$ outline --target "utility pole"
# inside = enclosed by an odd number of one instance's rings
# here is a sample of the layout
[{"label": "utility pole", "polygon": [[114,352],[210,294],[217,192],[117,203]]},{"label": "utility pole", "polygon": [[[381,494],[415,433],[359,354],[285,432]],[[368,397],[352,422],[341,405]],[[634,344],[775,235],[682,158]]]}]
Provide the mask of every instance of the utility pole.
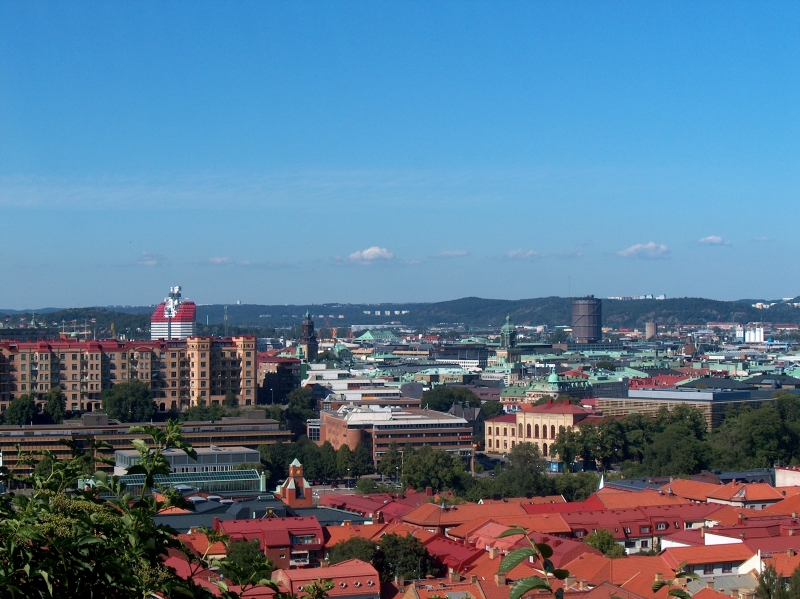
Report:
[{"label": "utility pole", "polygon": [[224,305],[224,335],[227,339],[228,335],[228,305]]}]

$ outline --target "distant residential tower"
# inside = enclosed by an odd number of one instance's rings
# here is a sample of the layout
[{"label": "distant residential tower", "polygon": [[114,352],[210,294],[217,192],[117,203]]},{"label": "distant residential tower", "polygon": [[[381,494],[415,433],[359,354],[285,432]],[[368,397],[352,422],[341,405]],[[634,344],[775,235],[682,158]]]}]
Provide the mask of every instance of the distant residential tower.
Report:
[{"label": "distant residential tower", "polygon": [[172,286],[170,290],[169,296],[156,308],[151,318],[151,340],[163,340],[184,339],[196,335],[196,306],[193,301],[181,301],[181,286]]}]

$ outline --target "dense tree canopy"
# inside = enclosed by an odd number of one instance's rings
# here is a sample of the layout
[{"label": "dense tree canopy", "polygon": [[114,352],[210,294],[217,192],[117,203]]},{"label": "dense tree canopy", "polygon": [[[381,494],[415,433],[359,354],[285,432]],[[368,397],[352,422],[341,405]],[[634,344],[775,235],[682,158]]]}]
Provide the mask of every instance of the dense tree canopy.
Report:
[{"label": "dense tree canopy", "polygon": [[43,408],[43,413],[50,423],[55,424],[59,424],[63,423],[66,402],[66,398],[59,385],[50,389],[45,395],[46,402]]},{"label": "dense tree canopy", "polygon": [[36,416],[37,412],[35,402],[29,395],[25,394],[20,396],[12,401],[3,415],[5,423],[11,425],[28,425],[32,423]]},{"label": "dense tree canopy", "polygon": [[439,386],[431,389],[423,394],[421,401],[422,406],[435,411],[446,412],[457,402],[464,402],[476,407],[481,405],[479,397],[472,391],[463,387]]},{"label": "dense tree canopy", "polygon": [[156,406],[149,386],[140,380],[135,379],[128,382],[117,384],[102,392],[101,399],[104,412],[111,418],[117,419],[121,422],[146,422],[150,420],[156,411]]},{"label": "dense tree canopy", "polygon": [[351,559],[359,559],[368,563],[373,563],[378,547],[376,543],[368,539],[361,537],[353,537],[345,541],[341,541],[331,547],[328,557],[328,561],[332,565]]},{"label": "dense tree canopy", "polygon": [[504,414],[504,411],[502,405],[499,401],[487,401],[482,404],[481,409],[484,419],[488,419],[496,417]]}]

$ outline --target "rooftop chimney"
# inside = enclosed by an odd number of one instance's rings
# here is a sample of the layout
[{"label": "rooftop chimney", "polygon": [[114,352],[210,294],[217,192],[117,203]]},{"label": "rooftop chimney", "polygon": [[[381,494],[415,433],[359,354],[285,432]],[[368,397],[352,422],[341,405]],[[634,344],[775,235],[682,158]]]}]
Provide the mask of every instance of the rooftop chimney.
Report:
[{"label": "rooftop chimney", "polygon": [[579,589],[582,591],[587,591],[588,589],[588,580],[584,579],[579,582]]},{"label": "rooftop chimney", "polygon": [[739,590],[740,589],[735,588],[731,588],[730,591],[730,596],[733,597],[738,598]]},{"label": "rooftop chimney", "polygon": [[798,513],[797,511],[793,511],[791,515],[792,518],[796,518],[798,517]]},{"label": "rooftop chimney", "polygon": [[659,572],[658,571],[655,575],[655,581],[658,582],[663,581],[663,574]]},{"label": "rooftop chimney", "polygon": [[448,575],[449,581],[453,583],[458,583],[461,579],[461,578],[460,574],[456,571],[450,571]]},{"label": "rooftop chimney", "polygon": [[494,578],[495,578],[496,585],[499,587],[504,587],[506,584],[506,577],[504,573],[497,572],[499,573],[496,573]]},{"label": "rooftop chimney", "polygon": [[564,587],[565,591],[570,589],[571,588],[576,585],[577,580],[576,576],[572,574],[569,574],[565,580]]},{"label": "rooftop chimney", "polygon": [[471,575],[470,578],[470,584],[476,584],[478,580],[478,579],[477,575]]},{"label": "rooftop chimney", "polygon": [[711,589],[709,590],[714,590],[714,580],[713,578],[706,580],[706,588]]},{"label": "rooftop chimney", "polygon": [[433,496],[433,491],[432,487],[426,487],[425,492],[426,496]]},{"label": "rooftop chimney", "polygon": [[404,586],[404,577],[401,575],[397,575],[394,580],[396,586],[403,588]]},{"label": "rooftop chimney", "polygon": [[499,551],[496,547],[490,547],[489,550],[489,558],[490,560],[494,560],[497,556]]}]

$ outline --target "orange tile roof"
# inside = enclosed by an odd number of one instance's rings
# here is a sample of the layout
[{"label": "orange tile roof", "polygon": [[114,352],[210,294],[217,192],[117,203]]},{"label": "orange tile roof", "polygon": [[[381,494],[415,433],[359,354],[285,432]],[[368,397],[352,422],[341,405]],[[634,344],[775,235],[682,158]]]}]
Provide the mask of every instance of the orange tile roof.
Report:
[{"label": "orange tile roof", "polygon": [[800,513],[800,495],[795,494],[786,498],[767,507],[762,510],[765,514],[776,515],[785,515],[789,516],[795,513]]},{"label": "orange tile roof", "polygon": [[[420,599],[429,599],[432,597],[440,597],[449,596],[450,593],[464,593],[474,597],[481,597],[482,594],[477,587],[477,583],[473,584],[468,581],[462,581],[455,583],[448,581],[435,580],[429,585],[422,585],[414,590]],[[431,588],[424,588],[427,586]]]},{"label": "orange tile roof", "polygon": [[687,499],[669,495],[663,493],[655,490],[645,490],[638,492],[604,493],[598,493],[597,497],[604,506],[608,509],[623,509],[652,506],[665,505],[678,505],[692,503]]},{"label": "orange tile roof", "polygon": [[772,565],[780,576],[787,577],[791,576],[794,571],[800,566],[800,553],[791,550],[785,552],[773,553],[771,557],[763,558],[764,566]]},{"label": "orange tile roof", "polygon": [[516,515],[523,516],[527,514],[520,504],[513,503],[505,504],[480,505],[471,503],[466,503],[443,508],[435,504],[423,504],[402,517],[403,522],[425,528],[432,527],[454,527],[483,516],[511,516]]},{"label": "orange tile roof", "polygon": [[766,483],[750,483],[732,482],[721,486],[716,490],[706,495],[710,499],[715,499],[729,501],[741,500],[742,501],[778,501],[784,498],[780,491]]},{"label": "orange tile roof", "polygon": [[741,543],[720,545],[708,545],[693,547],[673,547],[664,550],[661,555],[667,564],[672,568],[676,568],[685,561],[688,566],[700,565],[715,562],[739,562],[747,560],[754,555],[754,551]]},{"label": "orange tile roof", "polygon": [[204,555],[208,549],[208,556],[223,556],[227,554],[227,549],[223,543],[219,541],[213,543],[209,548],[209,542],[208,537],[204,534],[179,534],[175,537],[183,542],[185,546],[198,556]]},{"label": "orange tile roof", "polygon": [[560,514],[525,514],[521,516],[509,516],[493,517],[485,516],[473,519],[461,525],[448,529],[447,535],[454,538],[466,539],[473,533],[487,524],[492,523],[500,524],[507,528],[517,524],[523,526],[526,530],[548,534],[567,534],[571,532],[571,528]]},{"label": "orange tile roof", "polygon": [[678,479],[660,488],[665,493],[695,501],[706,502],[708,494],[719,489],[720,485],[698,481],[683,479]]},{"label": "orange tile roof", "polygon": [[767,513],[767,509],[761,510],[756,510],[734,506],[726,505],[706,516],[707,521],[715,522],[720,525],[727,526],[737,524],[740,519],[749,519],[762,518],[772,516],[774,517],[775,513]]},{"label": "orange tile roof", "polygon": [[[584,554],[564,566],[578,581],[586,580],[592,585],[596,585],[606,582],[624,586],[640,575],[644,576],[640,581],[631,585],[637,587],[629,589],[633,592],[641,594],[640,586],[642,580],[647,580],[651,587],[657,573],[669,575],[672,570],[661,555],[657,556],[629,556],[624,558],[614,559],[599,555],[589,554]],[[653,596],[651,589],[646,596]]]},{"label": "orange tile roof", "polygon": [[437,533],[424,530],[414,526],[402,523],[391,523],[371,538],[378,542],[382,536],[389,534],[393,534],[404,537],[410,535],[418,539],[424,544],[439,534]]},{"label": "orange tile roof", "polygon": [[323,527],[323,532],[325,540],[325,547],[331,547],[339,542],[346,541],[354,537],[361,537],[371,539],[380,533],[388,525],[384,523],[344,526],[329,526]]}]

